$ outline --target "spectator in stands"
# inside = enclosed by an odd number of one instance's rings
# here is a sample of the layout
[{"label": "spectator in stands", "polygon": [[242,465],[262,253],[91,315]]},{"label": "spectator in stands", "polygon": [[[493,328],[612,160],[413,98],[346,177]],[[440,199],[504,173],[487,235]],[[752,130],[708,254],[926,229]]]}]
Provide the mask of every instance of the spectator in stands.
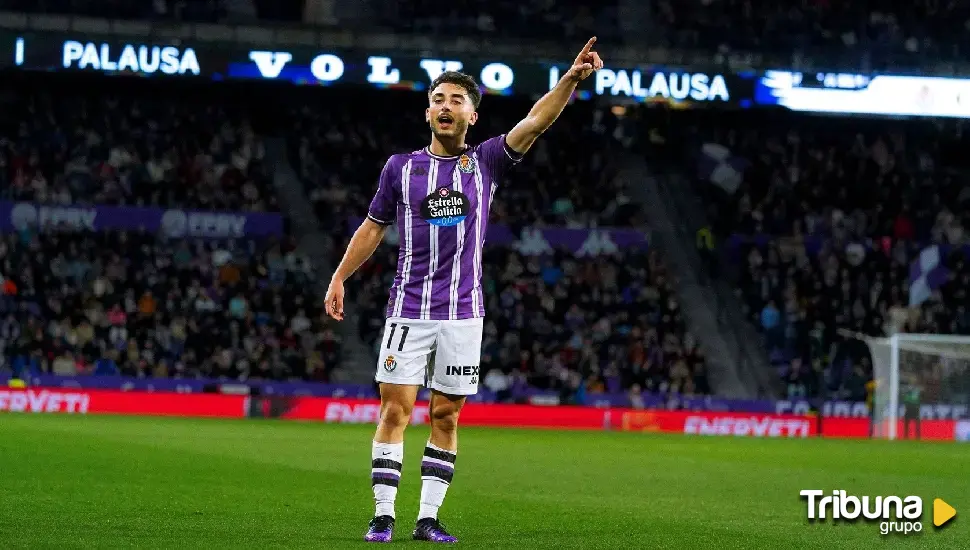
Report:
[{"label": "spectator in stands", "polygon": [[774,301],[770,299],[761,312],[761,325],[767,337],[769,349],[773,349],[779,345],[779,332],[781,319],[781,315]]}]

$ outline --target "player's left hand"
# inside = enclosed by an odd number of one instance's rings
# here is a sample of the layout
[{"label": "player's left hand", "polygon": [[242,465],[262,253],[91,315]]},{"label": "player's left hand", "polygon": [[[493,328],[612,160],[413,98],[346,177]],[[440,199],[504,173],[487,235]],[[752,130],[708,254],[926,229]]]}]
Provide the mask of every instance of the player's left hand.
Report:
[{"label": "player's left hand", "polygon": [[343,313],[344,299],[344,287],[343,282],[335,277],[332,279],[326,294],[325,303],[326,312],[329,316],[338,321],[342,321],[344,317]]},{"label": "player's left hand", "polygon": [[575,60],[573,65],[567,73],[566,77],[577,82],[582,81],[595,71],[603,68],[604,64],[597,52],[591,49],[597,39],[594,35],[586,44]]}]

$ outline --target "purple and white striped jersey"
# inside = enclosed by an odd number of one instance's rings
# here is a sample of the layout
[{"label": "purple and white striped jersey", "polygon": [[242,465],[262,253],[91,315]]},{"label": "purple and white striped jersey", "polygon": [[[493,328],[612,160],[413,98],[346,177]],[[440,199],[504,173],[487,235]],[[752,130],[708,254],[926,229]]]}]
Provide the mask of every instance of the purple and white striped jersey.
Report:
[{"label": "purple and white striped jersey", "polygon": [[427,148],[407,154],[397,154],[389,158],[381,174],[378,189],[369,207],[368,217],[378,224],[389,225],[397,221],[400,243],[397,274],[390,290],[386,316],[432,320],[451,320],[484,317],[484,298],[482,288],[482,251],[492,199],[499,179],[510,166],[521,160],[521,156],[510,149],[502,135],[490,139],[454,157],[444,157],[430,153]]}]

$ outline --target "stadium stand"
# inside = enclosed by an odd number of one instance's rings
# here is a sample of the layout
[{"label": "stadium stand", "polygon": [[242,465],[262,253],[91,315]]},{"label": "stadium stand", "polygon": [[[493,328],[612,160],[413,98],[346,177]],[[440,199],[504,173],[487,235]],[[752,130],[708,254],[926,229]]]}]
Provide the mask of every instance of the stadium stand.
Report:
[{"label": "stadium stand", "polygon": [[1,147],[8,163],[1,177],[0,199],[59,204],[100,204],[145,206],[172,205],[209,210],[254,211],[279,211],[266,172],[262,166],[264,151],[242,106],[226,102],[205,104],[201,101],[174,102],[150,91],[121,91],[101,85],[86,91],[23,83],[22,93],[11,93],[0,116],[0,124],[6,130]]},{"label": "stadium stand", "polygon": [[5,294],[0,302],[0,345],[14,375],[42,374],[75,375],[122,375],[143,378],[206,378],[235,381],[268,379],[326,381],[339,360],[339,339],[323,319],[316,297],[307,291],[314,273],[289,242],[218,242],[195,240],[166,240],[150,234],[135,232],[78,233],[71,231],[37,233],[27,230],[5,237],[0,245],[0,263],[4,274]]},{"label": "stadium stand", "polygon": [[[959,123],[906,123],[818,118],[779,112],[652,111],[636,136],[604,107],[582,102],[573,107],[502,185],[490,222],[516,228],[637,226],[642,217],[615,182],[615,152],[633,143],[650,143],[652,162],[705,167],[706,146],[717,144],[730,152],[730,166],[743,174],[738,191],[727,194],[698,169],[694,188],[707,202],[726,274],[737,284],[751,322],[764,333],[766,345],[790,396],[859,397],[858,376],[868,376],[864,357],[835,334],[836,326],[878,335],[895,331],[970,334],[970,315],[963,303],[970,280],[964,249],[968,195],[959,184],[968,167]],[[14,94],[2,116],[3,199],[56,204],[154,205],[247,211],[277,210],[257,135],[243,108],[230,103],[216,109],[204,99],[179,105],[129,91],[112,98],[43,86],[43,93]],[[686,334],[661,262],[648,253],[573,259],[563,250],[540,259],[504,246],[489,249],[487,300],[491,317],[487,332],[486,365],[499,389],[515,384],[570,393],[579,388],[615,392],[635,387],[659,393],[707,394],[706,365],[693,337]],[[347,242],[350,214],[364,212],[382,164],[390,153],[417,148],[425,141],[421,93],[334,89],[289,111],[291,156],[324,229]],[[339,340],[314,307],[317,296],[284,288],[276,291],[289,306],[272,326],[279,340],[294,317],[311,319],[310,338],[324,342],[313,357],[325,364],[308,374],[291,365],[273,375],[320,380],[339,362]],[[361,314],[360,333],[369,345],[375,345],[396,257],[393,235],[351,283]],[[3,273],[21,301],[36,282],[19,280],[14,265],[31,246],[46,250],[45,257],[71,256],[73,249],[93,251],[119,235],[58,236],[52,244],[40,233],[35,244],[8,239]],[[910,307],[910,265],[928,245],[939,244],[944,277],[917,307]],[[473,137],[502,132],[529,104],[523,100],[488,96]],[[264,245],[224,244],[237,252],[258,285],[271,262]],[[4,311],[16,314],[1,327],[6,335],[35,328],[22,305],[7,296]],[[219,370],[210,349],[200,349],[191,375],[254,376]],[[138,349],[152,347],[156,328],[127,327]],[[123,305],[127,295],[141,296],[141,282],[124,287],[111,299]],[[153,254],[174,253],[173,243],[148,239]],[[90,349],[72,350],[90,364],[101,358]],[[45,350],[50,370],[62,344]],[[81,264],[64,268],[68,278],[89,268]],[[642,137],[661,131],[666,147]],[[137,363],[120,362],[121,371],[139,373]],[[42,304],[49,294],[67,300],[52,290],[38,290]],[[46,332],[63,330],[43,316]],[[234,295],[219,295],[227,311]],[[280,284],[299,286],[288,273]],[[576,310],[557,307],[564,297]],[[159,301],[170,289],[152,290]],[[312,276],[299,268],[294,276]]]},{"label": "stadium stand", "polygon": [[[310,269],[293,249],[293,242],[183,241],[140,233],[24,232],[6,236],[1,257],[8,288],[0,317],[8,368],[62,373],[225,378],[234,380],[281,379],[326,380],[341,361],[342,344],[331,325],[321,318]],[[259,138],[244,101],[213,108],[216,91],[188,95],[194,99],[177,105],[138,87],[64,89],[51,82],[28,79],[8,85],[29,87],[30,93],[17,93],[2,117],[6,188],[2,199],[56,204],[158,205],[167,208],[277,210]],[[684,325],[663,266],[655,254],[638,252],[582,258],[561,250],[540,258],[503,245],[488,249],[487,297],[491,314],[487,344],[488,384],[502,392],[516,385],[563,392],[563,401],[581,402],[580,394],[631,390],[684,395],[709,394],[705,360]],[[426,141],[422,93],[385,91],[335,90],[299,95],[288,126],[292,161],[316,206],[323,230],[348,238],[348,217],[364,212],[384,160],[393,152],[419,148]],[[610,110],[580,102],[572,108],[501,187],[490,223],[513,227],[628,227],[640,223],[640,212],[614,183],[616,141],[626,139]],[[350,284],[361,313],[361,333],[372,346],[377,336],[397,251],[391,238]],[[505,131],[529,108],[526,101],[487,96],[477,136]],[[215,338],[199,337],[220,326],[235,327]],[[30,258],[33,268],[19,273],[16,266]],[[217,284],[226,270],[235,284]],[[248,313],[234,318],[244,300]],[[39,266],[54,262],[49,274]]]},{"label": "stadium stand", "polygon": [[[291,115],[293,130],[291,134],[292,161],[299,169],[322,222],[326,224],[343,223],[337,212],[364,213],[372,197],[372,186],[390,154],[420,149],[427,139],[427,127],[424,121],[425,95],[411,92],[330,90],[322,99],[294,109]],[[491,222],[515,225],[556,225],[573,227],[620,226],[636,225],[641,220],[625,191],[614,178],[616,173],[614,144],[618,128],[616,118],[606,109],[582,103],[573,106],[529,153],[530,161],[526,169],[517,170],[504,182],[503,191],[493,206]],[[488,96],[483,99],[480,122],[470,133],[471,142],[508,131],[532,105],[526,100]]]},{"label": "stadium stand", "polygon": [[706,365],[693,337],[687,334],[677,300],[666,280],[668,276],[657,255],[633,252],[590,259],[576,259],[561,253],[545,258],[525,257],[514,251],[493,249],[488,256],[486,297],[490,311],[510,312],[489,321],[483,346],[484,369],[497,368],[508,374],[516,370],[525,374],[530,384],[538,388],[567,389],[583,380],[588,391],[616,393],[636,386],[657,394],[697,395],[710,393],[706,381]]},{"label": "stadium stand", "polygon": [[[42,373],[257,380],[261,379],[326,381],[341,362],[341,341],[323,315],[314,283],[317,273],[289,235],[206,240],[91,225],[80,229],[64,222],[41,228],[29,221],[0,237],[0,340],[5,366],[15,373]],[[243,106],[227,99],[213,103],[211,86],[189,90],[174,84],[110,81],[70,76],[71,89],[63,78],[9,78],[4,84],[8,99],[0,119],[0,173],[4,186],[2,199],[62,206],[148,205],[171,209],[195,208],[240,213],[276,209],[260,138],[250,124]]]},{"label": "stadium stand", "polygon": [[[822,396],[858,398],[866,393],[857,378],[870,376],[865,350],[835,334],[837,327],[879,336],[902,332],[970,334],[970,320],[965,303],[969,284],[965,229],[970,195],[961,183],[968,169],[961,123],[931,122],[865,121],[776,113],[735,113],[698,111],[673,115],[662,123],[672,148],[680,148],[679,162],[696,167],[695,189],[709,205],[709,217],[721,239],[722,263],[731,267],[752,323],[758,327],[791,397]],[[728,160],[717,162],[739,176],[734,192],[723,178],[715,182],[710,176],[714,151],[728,151]],[[913,279],[928,275],[929,293],[912,288]],[[929,264],[921,274],[917,267],[921,258]]]},{"label": "stadium stand", "polygon": [[[615,393],[637,387],[659,394],[702,395],[710,393],[703,354],[692,336],[687,334],[677,301],[670,288],[664,267],[655,254],[634,252],[580,260],[562,251],[543,257],[526,256],[506,247],[492,247],[485,256],[487,318],[483,348],[483,376],[494,370],[501,373],[502,387],[515,381],[538,389],[552,389],[569,392],[582,381],[590,393]],[[361,332],[373,347],[379,347],[386,291],[394,274],[398,250],[385,245],[378,252],[378,256],[362,268],[356,292],[359,306],[363,308]]]}]

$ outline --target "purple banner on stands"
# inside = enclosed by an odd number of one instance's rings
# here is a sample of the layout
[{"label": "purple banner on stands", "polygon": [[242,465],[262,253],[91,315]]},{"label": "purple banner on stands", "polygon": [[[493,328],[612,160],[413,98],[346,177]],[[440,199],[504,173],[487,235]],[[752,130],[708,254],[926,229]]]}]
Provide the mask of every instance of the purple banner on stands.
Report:
[{"label": "purple banner on stands", "polygon": [[[649,241],[647,233],[636,229],[620,228],[573,229],[569,228],[523,228],[518,235],[509,226],[498,224],[489,224],[487,231],[485,245],[512,246],[525,255],[541,255],[550,253],[558,249],[566,249],[578,256],[592,256],[608,254],[623,250],[648,248]],[[353,233],[364,218],[353,217],[348,220],[348,230]]]},{"label": "purple banner on stands", "polygon": [[672,395],[668,396],[644,393],[640,397],[642,403],[633,403],[629,394],[625,393],[613,394],[587,394],[585,398],[586,405],[598,407],[617,407],[624,408],[629,407],[653,409],[701,411],[760,413],[774,413],[776,406],[773,401],[765,400],[751,400],[727,399],[710,396],[682,396]]},{"label": "purple banner on stands", "polygon": [[[735,255],[740,252],[741,247],[745,245],[754,245],[760,247],[764,247],[778,238],[772,235],[762,234],[745,235],[743,234],[732,234],[727,240],[727,247],[730,252]],[[817,236],[808,236],[803,238],[803,242],[807,253],[812,256],[817,255],[825,242],[824,238]]]},{"label": "purple banner on stands", "polygon": [[[266,381],[254,382],[223,381],[212,379],[139,378],[120,376],[73,376],[37,375],[27,377],[26,382],[32,386],[101,390],[194,393],[224,391],[230,393],[257,392],[264,395],[367,398],[375,398],[379,396],[373,387],[356,384],[334,384]],[[0,374],[0,383],[6,383],[9,379],[9,374]]]},{"label": "purple banner on stands", "polygon": [[166,237],[219,238],[234,238],[283,235],[283,220],[281,215],[274,213],[212,212],[144,207],[86,206],[64,206],[0,201],[0,231],[7,232],[30,228],[38,228],[42,231],[51,228],[63,228],[82,231],[126,230],[141,230],[163,233]]},{"label": "purple banner on stands", "polygon": [[[741,259],[737,257],[743,246],[752,245],[764,247],[773,242],[777,242],[784,236],[775,236],[763,233],[748,235],[736,233],[731,235],[726,241],[726,248],[735,259]],[[843,244],[847,247],[859,244],[862,253],[876,252],[887,255],[896,241],[887,237],[885,241],[866,239],[849,240]],[[824,246],[832,241],[820,235],[811,235],[801,238],[807,255],[812,256],[819,254]],[[954,249],[954,245],[940,244],[938,247],[942,256],[948,254]],[[926,242],[914,242],[909,244],[913,246],[919,245],[921,248],[933,244]],[[970,253],[970,246],[964,244],[963,249],[965,253]]]}]

